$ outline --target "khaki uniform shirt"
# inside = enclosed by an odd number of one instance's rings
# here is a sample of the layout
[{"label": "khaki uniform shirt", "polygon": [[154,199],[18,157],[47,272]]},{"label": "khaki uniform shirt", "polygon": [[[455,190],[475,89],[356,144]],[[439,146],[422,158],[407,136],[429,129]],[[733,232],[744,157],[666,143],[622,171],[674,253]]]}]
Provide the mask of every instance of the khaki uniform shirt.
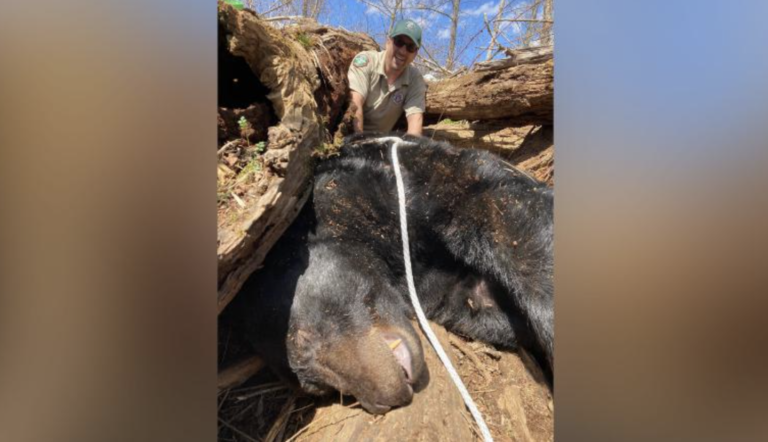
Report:
[{"label": "khaki uniform shirt", "polygon": [[358,54],[350,65],[348,76],[351,90],[359,93],[364,97],[363,121],[364,131],[390,132],[404,110],[406,116],[416,113],[425,113],[426,84],[422,76],[415,67],[409,65],[392,86],[388,85],[387,78],[384,68],[384,58],[385,52],[365,51]]}]

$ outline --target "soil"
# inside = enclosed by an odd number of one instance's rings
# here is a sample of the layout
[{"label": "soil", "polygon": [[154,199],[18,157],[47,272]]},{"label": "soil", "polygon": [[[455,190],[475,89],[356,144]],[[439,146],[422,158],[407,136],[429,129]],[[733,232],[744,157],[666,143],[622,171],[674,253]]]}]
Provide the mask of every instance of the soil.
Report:
[{"label": "soil", "polygon": [[[438,405],[429,402],[431,407],[450,402],[445,393],[436,394],[432,389],[456,390],[444,374],[444,368],[435,364],[442,373],[431,372],[429,383],[423,391],[416,393],[413,405],[393,410],[383,416],[368,415],[352,397],[335,396],[320,398],[307,396],[294,390],[265,368],[241,386],[219,392],[219,441],[281,441],[285,440],[316,441],[347,439],[350,434],[356,434],[358,440],[433,440],[438,433],[423,429],[445,427],[438,421],[421,425],[421,432],[414,432],[414,427],[407,426],[413,414],[423,415],[424,404],[418,401],[437,397]],[[554,437],[554,412],[551,393],[544,380],[540,370],[527,354],[501,350],[479,342],[472,342],[446,332],[441,327],[433,325],[484,418],[494,439],[498,441],[552,441]],[[221,333],[220,352],[223,356],[221,364],[226,365],[248,356],[248,351],[226,329]],[[480,439],[468,413],[454,403],[448,408],[457,408],[466,415],[460,422],[466,422],[466,433],[471,441]],[[426,419],[436,419],[440,413],[433,410]]]}]

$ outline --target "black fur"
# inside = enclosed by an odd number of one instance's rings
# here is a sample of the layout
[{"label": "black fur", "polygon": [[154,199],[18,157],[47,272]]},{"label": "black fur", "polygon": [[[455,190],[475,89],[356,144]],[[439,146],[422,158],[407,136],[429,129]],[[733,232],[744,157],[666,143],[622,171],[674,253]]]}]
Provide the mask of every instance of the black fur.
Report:
[{"label": "black fur", "polygon": [[[378,413],[409,402],[413,393],[411,385],[425,372],[421,344],[412,327],[413,309],[408,299],[400,234],[396,185],[390,158],[390,144],[368,134],[348,138],[340,156],[317,165],[313,196],[295,222],[267,258],[266,267],[250,279],[233,303],[256,350],[286,373],[294,373],[305,390],[320,394],[334,388],[356,396],[369,411]],[[510,348],[521,344],[533,353],[551,381],[554,345],[553,244],[553,196],[551,190],[484,151],[456,149],[447,144],[409,136],[398,151],[405,184],[411,253],[418,295],[428,317],[459,334]],[[396,358],[386,344],[399,339],[404,347]]]}]

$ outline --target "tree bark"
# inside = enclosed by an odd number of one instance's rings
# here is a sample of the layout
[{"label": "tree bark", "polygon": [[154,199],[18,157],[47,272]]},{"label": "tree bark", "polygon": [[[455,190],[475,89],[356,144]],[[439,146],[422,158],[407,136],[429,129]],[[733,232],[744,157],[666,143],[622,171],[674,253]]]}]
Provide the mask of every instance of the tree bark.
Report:
[{"label": "tree bark", "polygon": [[307,35],[313,44],[309,50],[311,58],[317,69],[321,84],[315,91],[315,98],[318,108],[318,116],[323,126],[330,133],[334,133],[341,121],[342,117],[348,106],[350,93],[347,75],[349,67],[353,59],[359,52],[372,50],[379,51],[379,46],[370,36],[360,33],[354,33],[321,25],[311,21],[305,21],[290,30]]},{"label": "tree bark", "polygon": [[430,122],[448,118],[455,120],[485,120],[506,119],[511,126],[519,126],[533,124],[552,124],[554,95],[553,80],[553,55],[551,47],[510,51],[510,58],[479,64],[475,70],[458,77],[451,78],[430,84],[428,90],[426,116]]},{"label": "tree bark", "polygon": [[[311,19],[277,30],[248,10],[238,11],[224,4],[220,12],[221,33],[226,40],[226,51],[244,60],[258,79],[258,85],[236,91],[241,95],[256,88],[264,90],[263,103],[254,102],[241,109],[219,108],[219,135],[221,144],[239,135],[238,120],[242,116],[253,125],[248,141],[254,143],[266,136],[265,152],[262,157],[264,169],[256,183],[242,195],[235,195],[239,207],[234,206],[227,211],[220,211],[218,223],[218,311],[222,311],[252,272],[258,268],[269,251],[293,220],[309,195],[312,175],[312,153],[326,142],[342,121],[349,97],[347,70],[355,54],[365,50],[379,50],[378,45],[369,36],[321,26]],[[243,85],[245,78],[227,78],[221,71],[219,81],[238,81]],[[276,118],[276,125],[264,107],[268,101]],[[233,76],[244,77],[244,72],[240,71]]]},{"label": "tree bark", "polygon": [[263,157],[265,172],[261,184],[267,190],[261,194],[238,200],[245,206],[218,221],[218,312],[222,311],[239,290],[247,278],[263,261],[267,253],[293,220],[309,195],[311,188],[309,184],[312,176],[311,152],[319,144],[320,134],[314,92],[321,82],[302,45],[260,20],[257,15],[248,10],[238,11],[228,5],[221,5],[218,25],[223,27],[228,51],[246,61],[257,78],[270,91],[265,95],[270,101],[279,122],[268,129],[267,150]]}]

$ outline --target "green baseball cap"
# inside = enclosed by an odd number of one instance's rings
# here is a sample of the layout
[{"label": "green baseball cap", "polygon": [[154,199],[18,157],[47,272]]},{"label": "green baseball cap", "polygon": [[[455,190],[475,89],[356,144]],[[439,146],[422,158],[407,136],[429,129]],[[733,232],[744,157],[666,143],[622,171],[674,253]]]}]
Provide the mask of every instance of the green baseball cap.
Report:
[{"label": "green baseball cap", "polygon": [[389,36],[392,38],[400,35],[404,35],[410,38],[416,44],[417,48],[421,46],[422,29],[417,23],[411,20],[406,19],[398,22],[394,27],[392,31]]}]

